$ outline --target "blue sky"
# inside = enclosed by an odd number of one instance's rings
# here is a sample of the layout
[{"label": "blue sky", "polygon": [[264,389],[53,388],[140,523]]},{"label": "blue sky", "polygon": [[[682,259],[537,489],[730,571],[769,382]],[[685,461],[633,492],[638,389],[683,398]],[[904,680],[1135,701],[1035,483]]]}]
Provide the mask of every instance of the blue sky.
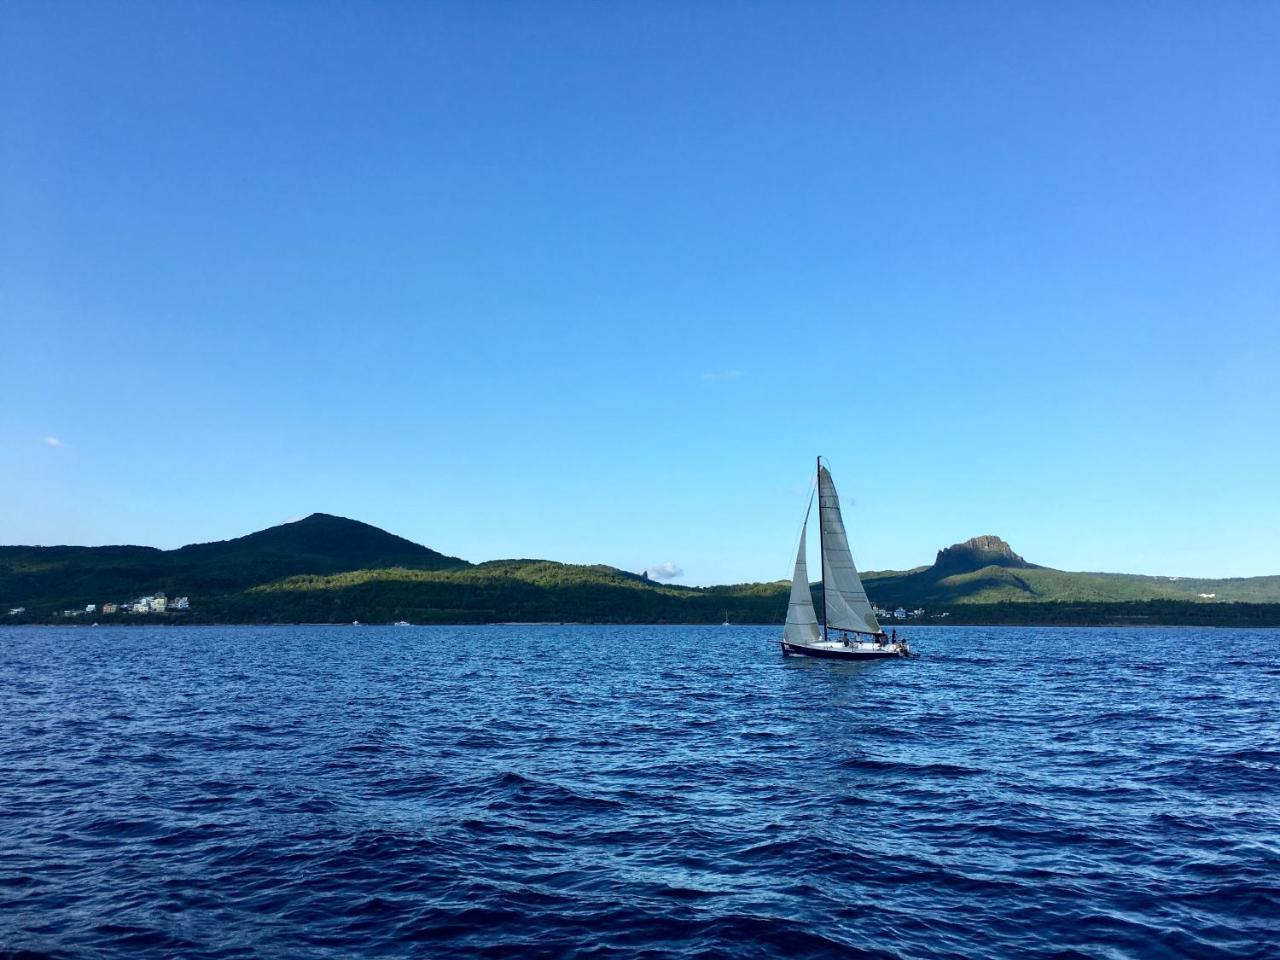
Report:
[{"label": "blue sky", "polygon": [[787,577],[815,453],[831,460],[860,565],[874,570],[929,563],[938,547],[981,533],[999,533],[1030,560],[1062,568],[1216,576],[1280,573],[1280,60],[1277,4],[581,3],[13,3],[0,9],[0,543],[182,543],[231,537],[317,510],[356,517],[468,560],[532,555],[637,569],[671,562],[691,584]]}]

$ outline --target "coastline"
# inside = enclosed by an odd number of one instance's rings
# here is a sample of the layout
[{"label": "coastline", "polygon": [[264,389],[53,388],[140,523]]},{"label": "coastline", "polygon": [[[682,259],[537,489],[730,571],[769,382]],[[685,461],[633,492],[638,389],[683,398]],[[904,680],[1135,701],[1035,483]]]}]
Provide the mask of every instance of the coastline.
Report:
[{"label": "coastline", "polygon": [[[885,621],[884,630],[909,631],[955,627],[1025,628],[1030,627],[1097,628],[1114,627],[1135,628],[1152,627],[1280,629],[1280,604],[1230,604],[1196,605],[1195,617],[1140,611],[1148,604],[1134,604],[1121,611],[1094,611],[1095,616],[1084,616],[1079,604],[1058,610],[967,610],[957,613],[951,608],[949,617]],[[166,629],[176,627],[396,627],[406,618],[369,620],[353,617],[353,621],[265,619],[205,618],[194,615],[148,615],[145,621],[140,615],[110,616],[72,621],[59,618],[0,620],[0,627],[87,628]],[[428,627],[452,628],[469,627],[700,627],[722,629],[775,627],[781,629],[782,621],[760,620],[733,622],[726,628],[721,620],[683,621],[579,618],[575,619],[534,621],[482,620],[410,620],[401,629]]]}]

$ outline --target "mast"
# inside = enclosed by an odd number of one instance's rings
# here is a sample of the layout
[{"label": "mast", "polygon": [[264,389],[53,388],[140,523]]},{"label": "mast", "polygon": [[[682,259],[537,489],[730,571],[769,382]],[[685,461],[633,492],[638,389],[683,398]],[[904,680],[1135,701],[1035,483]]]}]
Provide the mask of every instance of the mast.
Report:
[{"label": "mast", "polygon": [[822,590],[822,618],[823,640],[828,639],[827,630],[827,596],[826,573],[826,558],[823,527],[821,520],[821,459],[820,454],[817,458],[817,473],[815,479],[817,486],[817,496],[819,508],[820,557]]}]

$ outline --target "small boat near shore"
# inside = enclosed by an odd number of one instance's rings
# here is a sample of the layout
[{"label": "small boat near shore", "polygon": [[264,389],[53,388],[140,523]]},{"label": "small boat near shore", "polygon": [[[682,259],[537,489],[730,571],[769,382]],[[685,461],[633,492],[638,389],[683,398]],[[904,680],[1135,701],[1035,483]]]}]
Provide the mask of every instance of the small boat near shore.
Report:
[{"label": "small boat near shore", "polygon": [[840,508],[838,495],[830,472],[818,457],[816,494],[818,499],[823,617],[820,622],[814,607],[807,572],[806,542],[807,526],[812,507],[812,497],[806,510],[793,574],[790,601],[781,643],[784,655],[859,661],[911,656],[907,640],[885,634],[877,619],[854,564]]}]

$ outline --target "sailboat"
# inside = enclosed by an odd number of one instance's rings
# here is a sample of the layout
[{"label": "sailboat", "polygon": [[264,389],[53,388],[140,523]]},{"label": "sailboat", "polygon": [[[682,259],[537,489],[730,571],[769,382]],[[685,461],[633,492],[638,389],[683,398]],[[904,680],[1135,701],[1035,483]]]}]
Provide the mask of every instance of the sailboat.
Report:
[{"label": "sailboat", "polygon": [[830,472],[819,457],[817,482],[823,607],[821,624],[814,607],[808,577],[806,554],[806,535],[812,500],[807,508],[794,569],[790,599],[782,640],[783,654],[843,660],[868,660],[910,656],[908,642],[887,636],[879,624],[854,564],[840,509],[839,500]]}]

